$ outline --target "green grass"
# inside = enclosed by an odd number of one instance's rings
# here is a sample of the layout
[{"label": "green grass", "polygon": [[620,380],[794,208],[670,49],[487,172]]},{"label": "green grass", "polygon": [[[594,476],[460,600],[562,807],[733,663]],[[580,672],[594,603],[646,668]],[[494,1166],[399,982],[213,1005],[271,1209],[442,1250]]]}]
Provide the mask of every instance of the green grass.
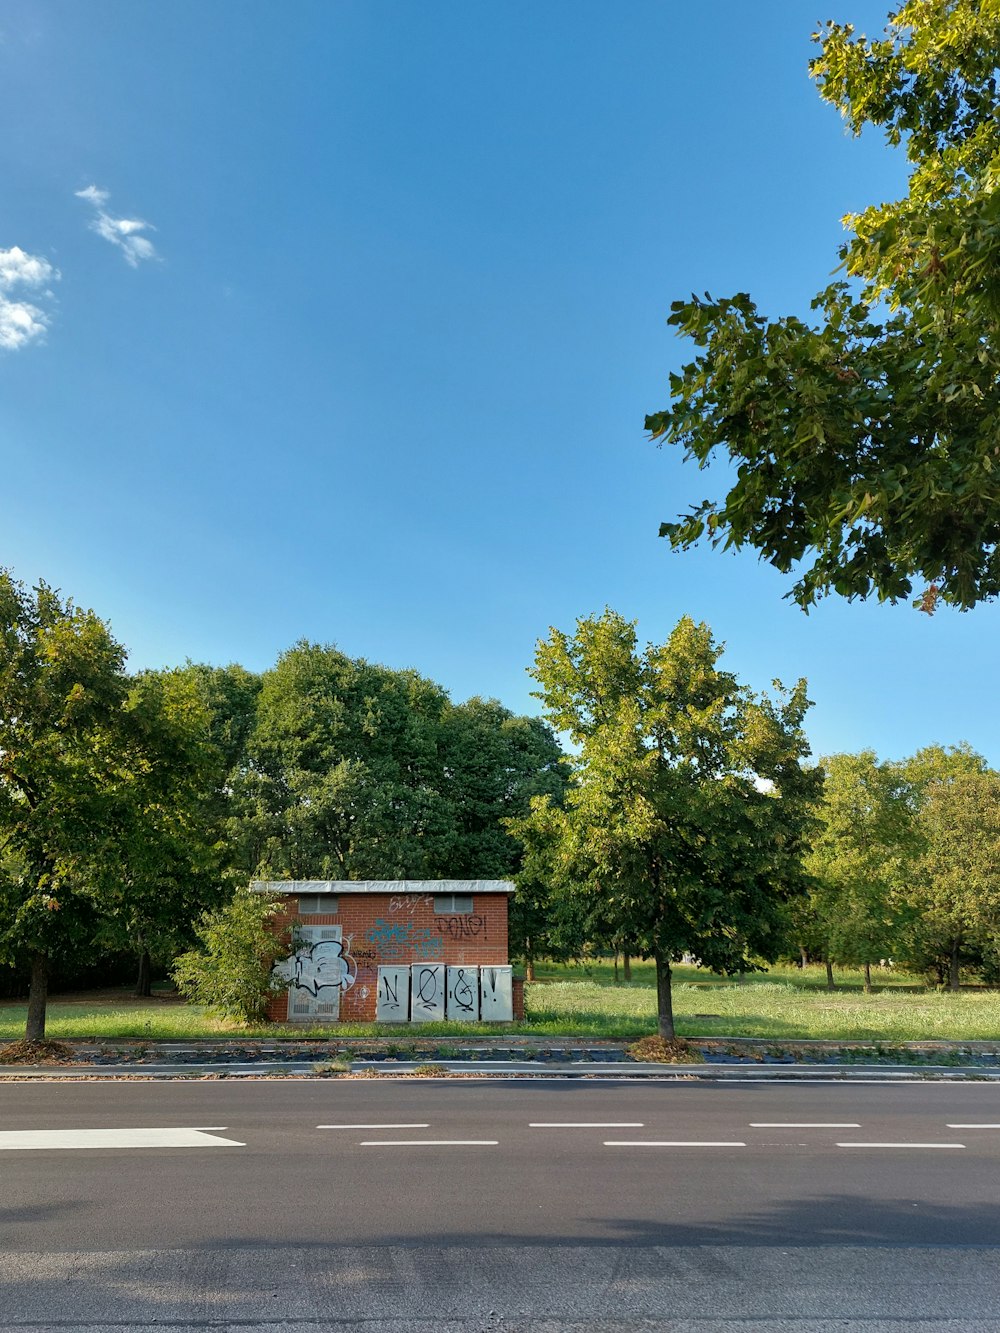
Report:
[{"label": "green grass", "polygon": [[[801,986],[769,978],[744,982],[675,983],[673,996],[677,1034],[688,1037],[758,1037],[777,1040],[811,1038],[888,1041],[949,1040],[1000,1040],[1000,992],[969,990],[956,995],[932,990],[913,991],[897,984],[866,996],[859,986],[830,992],[813,985]],[[556,981],[529,988],[528,1010],[533,1031],[555,1035],[564,1031],[586,1031],[595,1036],[624,1037],[655,1032],[655,993],[650,986],[638,982],[616,988],[596,981]]]},{"label": "green grass", "polygon": [[[823,968],[781,968],[748,976],[742,983],[688,967],[675,968],[673,996],[678,1035],[690,1037],[757,1037],[776,1040],[803,1038],[897,1042],[923,1040],[1000,1040],[1000,991],[970,988],[954,994],[925,987],[920,979],[899,972],[875,973],[876,992],[864,995],[861,974],[837,970],[838,990],[826,991]],[[656,1019],[652,964],[634,963],[631,984],[613,984],[611,964],[596,962],[585,967],[550,965],[539,969],[537,983],[526,987],[527,1020],[510,1026],[445,1022],[415,1026],[388,1024],[339,1024],[333,1027],[277,1026],[242,1028],[218,1019],[204,1008],[169,999],[135,1000],[124,995],[81,996],[72,1003],[53,1002],[48,1009],[47,1035],[52,1038],[137,1041],[295,1037],[302,1038],[384,1038],[402,1045],[445,1036],[519,1035],[632,1039],[656,1032]],[[23,1036],[26,1008],[23,1002],[0,1003],[0,1039]]]}]

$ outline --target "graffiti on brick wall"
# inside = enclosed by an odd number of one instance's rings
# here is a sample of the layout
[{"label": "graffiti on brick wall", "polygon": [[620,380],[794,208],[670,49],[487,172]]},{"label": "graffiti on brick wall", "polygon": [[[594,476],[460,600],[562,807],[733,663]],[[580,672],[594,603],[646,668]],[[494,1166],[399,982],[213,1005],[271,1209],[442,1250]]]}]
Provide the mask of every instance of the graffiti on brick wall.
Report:
[{"label": "graffiti on brick wall", "polygon": [[357,977],[357,964],[349,951],[349,942],[335,939],[317,941],[300,949],[294,957],[294,974],[290,979],[290,986],[318,997],[321,991],[327,989],[346,991],[354,985]]},{"label": "graffiti on brick wall", "polygon": [[391,921],[378,917],[366,937],[381,960],[399,959],[408,954],[419,959],[439,959],[443,953],[443,939],[426,927],[419,927],[409,920]]},{"label": "graffiti on brick wall", "polygon": [[378,960],[378,953],[374,947],[356,947],[351,944],[350,950],[359,967],[369,967],[375,965]]},{"label": "graffiti on brick wall", "polygon": [[435,922],[436,928],[441,935],[447,935],[454,941],[479,937],[486,938],[487,934],[486,920],[484,916],[476,914],[458,914],[438,917]]},{"label": "graffiti on brick wall", "polygon": [[390,915],[398,914],[413,915],[422,907],[431,908],[433,900],[431,895],[420,894],[406,894],[390,896],[388,910]]}]

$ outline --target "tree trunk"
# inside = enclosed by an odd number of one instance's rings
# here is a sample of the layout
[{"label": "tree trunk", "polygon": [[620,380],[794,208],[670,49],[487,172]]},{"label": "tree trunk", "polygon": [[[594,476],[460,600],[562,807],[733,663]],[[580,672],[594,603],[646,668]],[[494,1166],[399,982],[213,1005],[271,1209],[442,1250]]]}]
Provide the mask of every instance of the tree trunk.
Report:
[{"label": "tree trunk", "polygon": [[826,979],[826,988],[829,990],[835,990],[835,985],[832,961],[828,958],[825,959]]},{"label": "tree trunk", "polygon": [[525,966],[525,980],[528,982],[535,982],[535,964],[533,958],[527,958]]},{"label": "tree trunk", "polygon": [[806,949],[800,946],[800,961],[799,966],[804,970],[808,963],[808,954]]},{"label": "tree trunk", "polygon": [[656,966],[657,996],[658,1008],[658,1033],[663,1039],[671,1040],[675,1039],[675,1033],[672,1006],[671,979],[671,969],[668,959],[656,957]]},{"label": "tree trunk", "polygon": [[134,993],[137,998],[147,998],[151,996],[151,957],[148,949],[142,949],[139,956],[139,962],[137,978]]},{"label": "tree trunk", "polygon": [[615,950],[613,959],[614,975],[614,983],[619,985],[619,954],[618,950]]},{"label": "tree trunk", "polygon": [[623,978],[626,983],[631,982],[631,963],[630,956],[627,952],[623,952]]},{"label": "tree trunk", "polygon": [[952,941],[949,962],[949,974],[948,981],[949,989],[957,992],[960,988],[960,965],[959,960],[960,942],[957,938]]},{"label": "tree trunk", "polygon": [[42,1041],[45,1036],[46,1010],[49,966],[47,956],[42,953],[33,953],[31,959],[31,972],[25,1036],[26,1041]]},{"label": "tree trunk", "polygon": [[872,993],[872,986],[870,962],[866,961],[864,964],[864,993]]}]

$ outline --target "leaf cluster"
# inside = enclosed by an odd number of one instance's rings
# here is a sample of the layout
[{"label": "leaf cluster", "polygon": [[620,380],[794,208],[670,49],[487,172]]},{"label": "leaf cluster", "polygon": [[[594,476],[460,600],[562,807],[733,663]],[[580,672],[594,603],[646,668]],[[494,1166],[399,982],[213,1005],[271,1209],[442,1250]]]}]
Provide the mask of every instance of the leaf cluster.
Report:
[{"label": "leaf cluster", "polygon": [[668,322],[693,343],[698,355],[670,379],[671,406],[645,419],[653,440],[678,445],[703,467],[718,456],[730,459],[736,476],[722,500],[707,500],[660,530],[679,549],[704,538],[721,547],[751,547],[781,572],[798,572],[790,595],[805,609],[825,594],[896,601],[924,584],[916,603],[929,612],[939,600],[966,609],[1000,593],[1000,346],[997,341],[1000,312],[1000,119],[996,95],[1000,11],[992,0],[913,0],[891,16],[884,40],[858,38],[850,25],[829,24],[815,36],[822,50],[810,67],[822,97],[839,108],[855,134],[868,124],[881,127],[891,144],[904,144],[912,166],[907,196],[844,219],[849,235],[839,254],[847,279],[824,288],[811,303],[816,319],[764,318],[748,295],[674,302]]}]

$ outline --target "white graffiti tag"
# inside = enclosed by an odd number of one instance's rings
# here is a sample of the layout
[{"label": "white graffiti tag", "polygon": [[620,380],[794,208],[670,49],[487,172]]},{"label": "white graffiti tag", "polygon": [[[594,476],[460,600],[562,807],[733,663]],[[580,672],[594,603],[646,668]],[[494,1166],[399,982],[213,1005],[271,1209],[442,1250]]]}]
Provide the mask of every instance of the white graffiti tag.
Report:
[{"label": "white graffiti tag", "polygon": [[295,956],[295,975],[291,982],[292,987],[308,991],[316,998],[322,989],[331,988],[346,991],[355,984],[357,973],[356,961],[345,950],[344,943],[339,940],[323,940],[300,950]]}]

